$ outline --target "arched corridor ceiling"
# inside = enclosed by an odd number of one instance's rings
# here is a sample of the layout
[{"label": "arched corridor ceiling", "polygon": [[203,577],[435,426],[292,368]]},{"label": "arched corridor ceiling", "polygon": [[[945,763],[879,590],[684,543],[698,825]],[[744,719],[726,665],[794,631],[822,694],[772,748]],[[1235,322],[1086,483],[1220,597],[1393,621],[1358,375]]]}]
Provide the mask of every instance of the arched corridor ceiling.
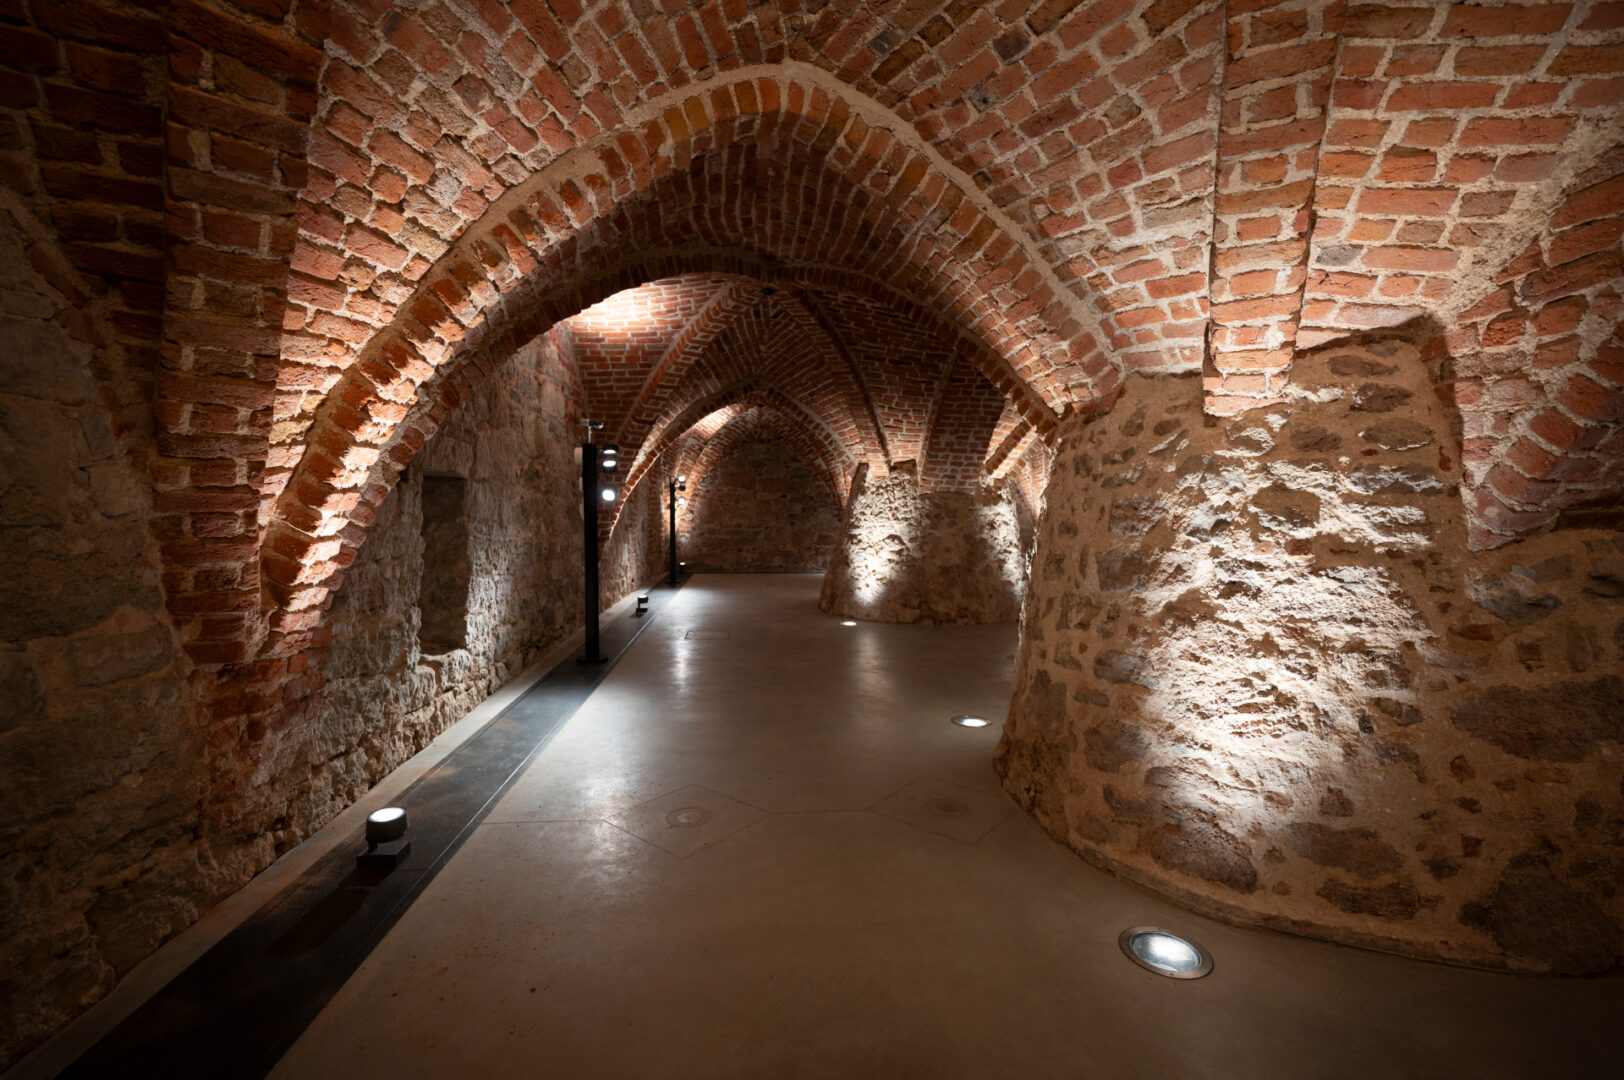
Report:
[{"label": "arched corridor ceiling", "polygon": [[844,502],[848,492],[851,464],[829,453],[829,448],[810,437],[806,425],[783,406],[767,401],[762,403],[743,403],[727,406],[703,418],[673,445],[669,458],[671,475],[685,478],[688,492],[697,492],[706,475],[734,450],[748,442],[767,442],[781,444],[816,474],[837,502]]},{"label": "arched corridor ceiling", "polygon": [[[850,314],[816,307],[829,285],[875,298],[881,286],[937,321],[960,354],[1017,406],[994,421],[989,465],[1029,474],[1027,451],[1063,410],[1108,410],[1128,372],[1204,371],[1209,415],[1231,415],[1287,400],[1296,349],[1374,328],[1420,337],[1464,436],[1461,469],[1472,544],[1489,548],[1560,524],[1616,521],[1624,488],[1624,377],[1619,368],[1623,29],[1612,4],[1141,1],[863,4],[719,2],[701,6],[410,0],[176,1],[137,9],[84,0],[19,8],[11,184],[35,216],[62,230],[62,256],[105,305],[112,338],[159,371],[156,409],[167,586],[175,614],[247,628],[263,587],[319,608],[321,580],[352,557],[378,499],[469,386],[524,342],[622,289],[689,273],[732,273],[810,297],[808,325],[833,325]],[[930,452],[930,430],[900,416],[893,387],[876,378],[865,411],[846,393],[863,460]],[[242,660],[262,643],[221,638],[191,648],[197,659]],[[653,426],[666,384],[644,382],[625,416]],[[272,630],[305,634],[319,619],[282,613]]]},{"label": "arched corridor ceiling", "polygon": [[[879,476],[901,462],[920,462],[929,487],[965,489],[980,481],[1006,401],[925,312],[881,289],[863,293],[831,286],[773,286],[735,275],[689,274],[625,290],[565,321],[582,374],[588,414],[606,419],[605,437],[619,442],[633,466],[627,482],[636,482],[655,457],[684,436],[699,409],[710,417],[717,402],[770,392],[792,404],[783,414],[799,418],[813,442],[839,448],[823,458],[865,463]],[[848,476],[830,482],[843,493]]]}]

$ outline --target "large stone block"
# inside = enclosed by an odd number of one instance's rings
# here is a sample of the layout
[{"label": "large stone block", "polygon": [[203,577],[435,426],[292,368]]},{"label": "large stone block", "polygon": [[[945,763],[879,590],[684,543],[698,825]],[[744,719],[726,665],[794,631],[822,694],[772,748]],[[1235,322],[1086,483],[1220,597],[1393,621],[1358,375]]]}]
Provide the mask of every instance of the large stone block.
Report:
[{"label": "large stone block", "polygon": [[[1466,541],[1456,438],[1413,348],[1397,340],[1300,353],[1287,402],[1246,421],[1204,421],[1198,378],[1133,377],[1111,414],[1063,425],[1034,555],[1018,682],[997,761],[1007,787],[1053,835],[1094,859],[1224,917],[1412,954],[1515,970],[1602,973],[1624,962],[1614,840],[1624,723],[1624,611],[1609,582],[1623,579],[1614,536],[1562,532],[1491,553],[1471,553]],[[1159,453],[1171,430],[1189,431],[1177,454]],[[1551,912],[1557,928],[1540,927],[1537,913]]]}]

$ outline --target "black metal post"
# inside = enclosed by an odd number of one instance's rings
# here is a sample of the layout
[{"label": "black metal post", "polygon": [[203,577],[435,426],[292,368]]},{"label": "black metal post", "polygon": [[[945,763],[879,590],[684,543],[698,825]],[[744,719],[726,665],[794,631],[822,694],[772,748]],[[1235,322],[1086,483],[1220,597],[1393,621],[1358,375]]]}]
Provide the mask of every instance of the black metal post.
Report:
[{"label": "black metal post", "polygon": [[598,662],[604,659],[600,654],[598,536],[598,457],[599,447],[589,440],[582,444],[581,451],[584,539],[585,601],[585,644],[582,662]]},{"label": "black metal post", "polygon": [[678,484],[675,477],[669,477],[668,482],[669,504],[669,584],[674,587],[678,584],[677,541],[676,527],[677,495]]}]

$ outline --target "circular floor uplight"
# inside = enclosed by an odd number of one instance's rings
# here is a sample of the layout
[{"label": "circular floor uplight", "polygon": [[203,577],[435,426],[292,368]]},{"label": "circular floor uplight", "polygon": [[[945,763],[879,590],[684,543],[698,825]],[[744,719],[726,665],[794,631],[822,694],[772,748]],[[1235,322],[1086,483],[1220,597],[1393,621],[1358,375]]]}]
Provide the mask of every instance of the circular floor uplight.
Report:
[{"label": "circular floor uplight", "polygon": [[858,625],[855,620],[844,620],[839,624],[846,627],[853,627]]},{"label": "circular floor uplight", "polygon": [[1138,926],[1125,929],[1119,937],[1119,944],[1124,953],[1134,962],[1149,971],[1172,978],[1185,979],[1200,978],[1210,973],[1213,967],[1212,957],[1204,948],[1161,928],[1150,926]]},{"label": "circular floor uplight", "polygon": [[973,728],[982,728],[990,725],[991,721],[985,717],[973,714],[961,714],[951,717],[952,723],[962,727]]},{"label": "circular floor uplight", "polygon": [[365,833],[367,842],[374,845],[385,843],[401,838],[406,832],[408,822],[406,810],[399,807],[386,807],[369,814],[366,821]]}]

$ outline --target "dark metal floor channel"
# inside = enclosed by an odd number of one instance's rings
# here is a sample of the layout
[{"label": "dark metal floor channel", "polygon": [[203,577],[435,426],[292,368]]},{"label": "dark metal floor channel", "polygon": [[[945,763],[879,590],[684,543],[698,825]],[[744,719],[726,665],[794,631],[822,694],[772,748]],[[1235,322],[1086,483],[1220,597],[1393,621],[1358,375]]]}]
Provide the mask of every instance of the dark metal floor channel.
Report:
[{"label": "dark metal floor channel", "polygon": [[387,873],[356,870],[355,855],[365,847],[361,827],[220,941],[58,1075],[65,1078],[166,1076],[256,1079],[265,1076],[478,825],[531,761],[584,703],[627,648],[676,591],[664,586],[649,590],[651,610],[640,618],[629,612],[604,626],[602,649],[610,663],[582,664],[572,654],[395,800],[410,813],[412,850],[402,867]]}]

